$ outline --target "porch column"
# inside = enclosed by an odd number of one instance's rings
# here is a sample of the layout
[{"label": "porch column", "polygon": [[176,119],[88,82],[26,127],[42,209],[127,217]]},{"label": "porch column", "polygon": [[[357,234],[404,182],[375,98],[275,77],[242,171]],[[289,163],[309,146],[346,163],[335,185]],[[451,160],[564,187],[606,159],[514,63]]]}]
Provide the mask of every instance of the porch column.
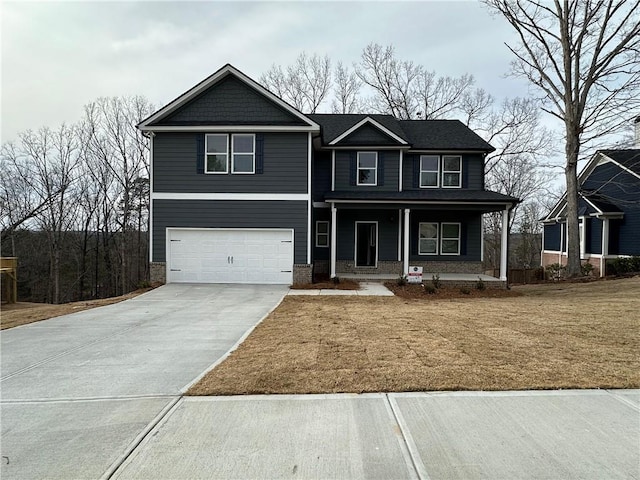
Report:
[{"label": "porch column", "polygon": [[408,275],[409,271],[409,243],[410,209],[404,209],[404,265],[403,272],[404,270],[404,275]]},{"label": "porch column", "polygon": [[509,210],[507,207],[503,212],[502,217],[502,224],[501,247],[500,272],[500,281],[507,281],[507,260],[508,254],[507,250],[508,240],[508,232]]},{"label": "porch column", "polygon": [[333,202],[331,205],[331,223],[330,254],[330,277],[335,279],[336,275],[336,264],[337,242],[337,210]]},{"label": "porch column", "polygon": [[600,277],[605,277],[606,259],[607,254],[608,256],[609,238],[609,218],[602,218],[602,242],[601,247],[600,270]]}]

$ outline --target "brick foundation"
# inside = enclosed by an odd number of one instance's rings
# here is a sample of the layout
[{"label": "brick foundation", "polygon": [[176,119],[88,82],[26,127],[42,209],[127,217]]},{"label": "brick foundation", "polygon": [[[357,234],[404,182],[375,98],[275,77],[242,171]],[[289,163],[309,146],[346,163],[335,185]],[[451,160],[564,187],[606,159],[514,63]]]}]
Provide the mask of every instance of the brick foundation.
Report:
[{"label": "brick foundation", "polygon": [[155,282],[166,283],[166,262],[150,262],[150,280],[152,283]]},{"label": "brick foundation", "polygon": [[293,269],[293,284],[296,285],[304,284],[308,284],[312,283],[313,279],[313,265],[309,264],[294,264]]}]

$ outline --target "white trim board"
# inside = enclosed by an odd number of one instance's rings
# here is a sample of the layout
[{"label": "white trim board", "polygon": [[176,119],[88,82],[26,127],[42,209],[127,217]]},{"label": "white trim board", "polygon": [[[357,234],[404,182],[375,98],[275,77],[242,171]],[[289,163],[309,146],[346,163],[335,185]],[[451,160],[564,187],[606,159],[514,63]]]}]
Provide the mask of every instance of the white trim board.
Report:
[{"label": "white trim board", "polygon": [[229,200],[252,201],[309,201],[309,194],[305,194],[259,193],[190,193],[168,192],[154,192],[150,195],[152,200]]},{"label": "white trim board", "polygon": [[398,142],[402,145],[408,145],[408,142],[403,139],[394,133],[372,118],[368,116],[363,119],[337,137],[331,141],[328,145],[334,145],[362,127],[365,123],[369,123],[381,131],[388,136],[392,138]]},{"label": "white trim board", "polygon": [[142,131],[159,132],[198,132],[202,133],[211,132],[253,132],[315,132],[319,130],[311,127],[301,126],[285,126],[245,125],[235,125],[219,126],[203,125],[201,126],[153,126],[141,128]]}]

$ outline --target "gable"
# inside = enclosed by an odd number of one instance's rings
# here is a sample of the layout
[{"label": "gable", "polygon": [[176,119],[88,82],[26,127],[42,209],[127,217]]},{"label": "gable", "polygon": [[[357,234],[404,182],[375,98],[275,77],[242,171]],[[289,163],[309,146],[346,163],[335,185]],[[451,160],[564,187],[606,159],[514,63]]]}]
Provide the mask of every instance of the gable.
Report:
[{"label": "gable", "polygon": [[336,145],[351,145],[356,146],[379,145],[400,145],[400,143],[370,123],[365,123],[343,139],[336,143]]},{"label": "gable", "polygon": [[228,75],[221,80],[200,93],[175,111],[151,125],[226,125],[307,125],[301,119],[286,111],[243,82],[231,75]]},{"label": "gable", "polygon": [[619,207],[625,211],[624,207],[633,204],[638,204],[640,197],[640,179],[628,171],[621,168],[615,162],[608,162],[600,164],[594,168],[586,178],[582,181],[581,188],[586,191],[595,192],[602,200]]}]

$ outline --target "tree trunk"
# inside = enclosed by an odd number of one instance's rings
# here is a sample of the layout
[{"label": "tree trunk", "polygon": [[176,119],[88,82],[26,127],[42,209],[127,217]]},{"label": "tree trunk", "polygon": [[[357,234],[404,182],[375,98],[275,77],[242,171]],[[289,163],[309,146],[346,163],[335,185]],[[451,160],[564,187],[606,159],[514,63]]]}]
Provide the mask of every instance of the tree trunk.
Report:
[{"label": "tree trunk", "polygon": [[578,217],[578,192],[577,169],[579,146],[579,136],[576,134],[567,134],[566,149],[567,160],[565,169],[565,173],[567,192],[567,212],[566,216],[567,220],[567,276],[572,277],[579,276],[581,272],[580,257],[580,241]]}]

